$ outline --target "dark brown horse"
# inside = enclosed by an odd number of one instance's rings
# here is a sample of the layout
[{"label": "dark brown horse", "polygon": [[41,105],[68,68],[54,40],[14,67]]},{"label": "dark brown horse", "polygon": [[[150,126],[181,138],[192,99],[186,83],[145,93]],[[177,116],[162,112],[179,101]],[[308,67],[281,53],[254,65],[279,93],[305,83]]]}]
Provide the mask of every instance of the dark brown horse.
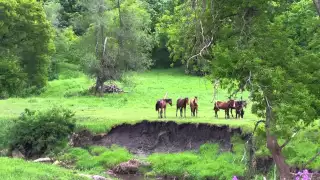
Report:
[{"label": "dark brown horse", "polygon": [[196,96],[195,98],[190,100],[191,117],[192,115],[193,117],[196,116],[197,118],[198,110],[198,100]]},{"label": "dark brown horse", "polygon": [[172,107],[172,99],[160,99],[162,100],[158,100],[155,107],[156,111],[158,111],[158,118],[161,117],[159,118],[163,118],[162,113],[163,115],[163,111],[164,113],[164,118],[166,118],[166,105],[167,103],[171,105]]},{"label": "dark brown horse", "polygon": [[236,114],[236,120],[238,117],[243,119],[244,113],[244,108],[246,108],[247,104],[247,102],[242,100],[240,101],[236,101],[236,108],[235,106]]},{"label": "dark brown horse", "polygon": [[187,97],[185,98],[179,98],[177,101],[177,103],[176,108],[177,106],[176,113],[176,118],[177,116],[178,109],[180,109],[180,117],[182,117],[182,112],[184,108],[184,113],[186,118],[186,108],[189,103],[189,98]]},{"label": "dark brown horse", "polygon": [[215,116],[217,119],[218,117],[218,113],[217,113],[220,109],[225,110],[225,116],[226,120],[228,118],[230,118],[229,111],[229,110],[231,106],[235,106],[234,103],[235,105],[235,101],[231,100],[230,100],[226,102],[218,101],[216,101],[214,106]]}]

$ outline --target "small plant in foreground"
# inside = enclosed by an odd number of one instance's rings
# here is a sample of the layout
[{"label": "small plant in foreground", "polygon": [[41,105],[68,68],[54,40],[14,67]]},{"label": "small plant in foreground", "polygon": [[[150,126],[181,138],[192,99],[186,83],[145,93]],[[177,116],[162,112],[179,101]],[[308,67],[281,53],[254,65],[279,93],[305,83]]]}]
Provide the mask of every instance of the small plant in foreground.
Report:
[{"label": "small plant in foreground", "polygon": [[305,170],[302,171],[304,172],[299,171],[296,175],[296,176],[295,180],[302,180],[300,179],[305,180],[311,180],[310,174],[306,168]]},{"label": "small plant in foreground", "polygon": [[[303,169],[303,172],[300,171],[297,173],[296,174],[295,180],[311,180],[310,174],[306,168],[304,171]],[[237,180],[239,179],[235,176],[233,176],[232,180]]]}]

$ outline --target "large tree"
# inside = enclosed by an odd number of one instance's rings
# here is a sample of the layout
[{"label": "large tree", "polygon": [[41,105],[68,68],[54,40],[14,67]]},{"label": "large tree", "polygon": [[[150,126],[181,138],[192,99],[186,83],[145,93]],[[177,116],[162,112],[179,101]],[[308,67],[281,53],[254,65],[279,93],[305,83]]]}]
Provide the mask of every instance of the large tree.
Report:
[{"label": "large tree", "polygon": [[[124,72],[132,70],[143,70],[151,66],[152,62],[150,57],[153,44],[153,40],[150,31],[151,18],[146,9],[147,5],[145,2],[139,0],[109,1],[100,0],[90,1],[84,0],[80,2],[88,8],[88,13],[86,16],[90,17],[91,26],[79,42],[79,47],[78,49],[86,72],[90,75],[96,78],[96,92],[102,86],[104,82],[111,80],[120,80]],[[81,49],[88,49],[85,52]]]},{"label": "large tree", "polygon": [[[253,105],[252,111],[261,117],[265,118],[265,128],[266,144],[279,171],[281,179],[292,179],[289,167],[282,152],[286,145],[289,143],[290,137],[304,127],[309,125],[319,118],[320,112],[320,92],[319,94],[320,85],[319,81],[320,75],[318,70],[320,66],[319,35],[320,31],[319,26],[320,21],[312,2],[301,0],[290,5],[288,10],[283,11],[278,4],[273,4],[270,10],[274,9],[274,11],[280,10],[281,14],[275,13],[271,17],[268,11],[264,12],[259,11],[251,23],[248,16],[244,16],[243,27],[243,33],[240,35],[234,35],[228,36],[228,39],[220,39],[213,48],[213,54],[214,58],[213,65],[212,78],[220,78],[224,79],[224,83],[227,87],[240,88],[250,91]],[[278,143],[279,138],[288,140],[283,144]],[[234,80],[238,81],[239,84],[234,85]]]},{"label": "large tree", "polygon": [[[54,50],[54,46],[52,42],[52,30],[48,21],[47,21],[45,13],[41,3],[31,0],[0,0],[0,54],[2,61],[7,61],[11,66],[14,61],[20,70],[27,75],[25,87],[35,87],[38,89],[46,85],[48,73],[49,55]],[[5,80],[6,74],[1,74],[1,75]]]}]

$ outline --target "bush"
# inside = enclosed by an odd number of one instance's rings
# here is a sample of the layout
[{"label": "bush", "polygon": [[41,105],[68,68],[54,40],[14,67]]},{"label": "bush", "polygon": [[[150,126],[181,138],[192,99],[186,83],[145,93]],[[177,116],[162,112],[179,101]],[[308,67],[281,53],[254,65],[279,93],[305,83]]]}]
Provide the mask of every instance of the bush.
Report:
[{"label": "bush", "polygon": [[35,112],[28,109],[25,110],[18,119],[15,120],[13,126],[12,126],[8,135],[9,145],[10,150],[18,149],[28,158],[42,155],[47,152],[50,151],[59,146],[64,145],[67,138],[73,131],[75,127],[75,121],[73,118],[74,114],[70,111],[65,109],[54,108],[45,112]]}]

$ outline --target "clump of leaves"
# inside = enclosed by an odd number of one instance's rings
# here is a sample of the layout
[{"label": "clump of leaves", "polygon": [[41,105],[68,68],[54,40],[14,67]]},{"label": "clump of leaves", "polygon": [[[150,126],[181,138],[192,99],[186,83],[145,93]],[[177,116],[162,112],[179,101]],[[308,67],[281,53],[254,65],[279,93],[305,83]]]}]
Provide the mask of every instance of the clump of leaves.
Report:
[{"label": "clump of leaves", "polygon": [[75,124],[74,113],[66,109],[54,108],[43,112],[37,111],[32,111],[26,108],[25,111],[18,119],[14,120],[14,123],[10,130],[8,134],[8,142],[10,150],[18,149],[28,158],[36,156],[40,156],[47,152],[48,152],[59,146],[64,146],[68,136],[73,132],[75,128]]}]

